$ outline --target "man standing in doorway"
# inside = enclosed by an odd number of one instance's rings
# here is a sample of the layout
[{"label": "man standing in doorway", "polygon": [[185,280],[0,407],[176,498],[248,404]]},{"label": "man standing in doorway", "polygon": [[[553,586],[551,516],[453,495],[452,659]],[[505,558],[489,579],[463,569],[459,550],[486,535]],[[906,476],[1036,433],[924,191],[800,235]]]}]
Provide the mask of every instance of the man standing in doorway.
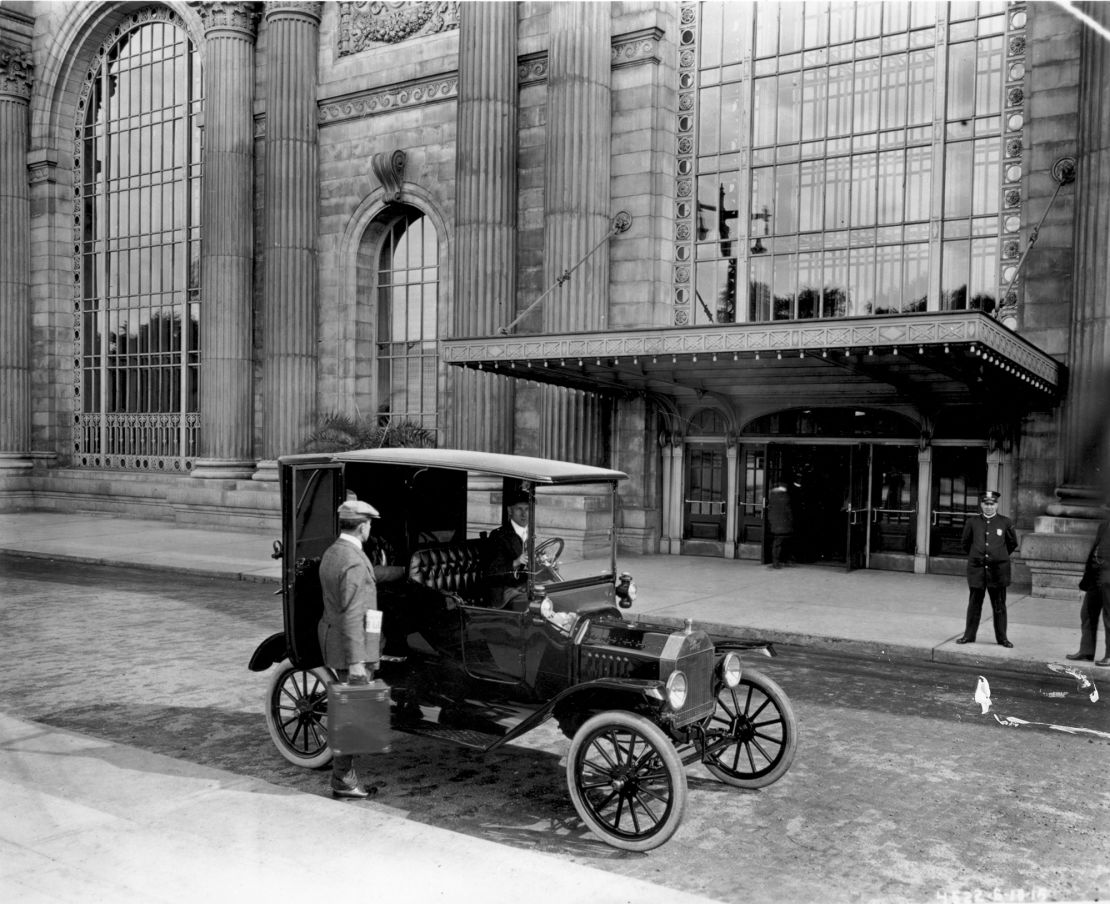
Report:
[{"label": "man standing in doorway", "polygon": [[955,643],[962,644],[974,642],[979,626],[984,595],[989,594],[992,607],[996,643],[1009,649],[1013,647],[1007,636],[1006,589],[1011,580],[1010,554],[1019,546],[1011,520],[998,513],[999,493],[989,490],[979,496],[980,514],[968,517],[963,527],[962,544],[967,556],[967,580],[969,588],[969,599],[964,633]]}]

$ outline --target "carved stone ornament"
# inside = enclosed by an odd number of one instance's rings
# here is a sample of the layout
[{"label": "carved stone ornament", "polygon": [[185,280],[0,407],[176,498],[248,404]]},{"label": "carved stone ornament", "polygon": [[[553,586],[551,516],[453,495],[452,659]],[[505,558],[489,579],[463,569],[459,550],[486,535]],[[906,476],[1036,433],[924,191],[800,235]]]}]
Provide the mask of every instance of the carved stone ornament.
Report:
[{"label": "carved stone ornament", "polygon": [[0,45],[0,94],[26,99],[30,99],[33,77],[33,65],[30,53],[4,45]]},{"label": "carved stone ornament", "polygon": [[395,150],[390,153],[381,153],[373,155],[371,162],[373,172],[381,183],[385,191],[386,198],[391,201],[400,201],[402,197],[402,191],[406,158],[405,152],[401,150]]},{"label": "carved stone ornament", "polygon": [[251,2],[195,2],[191,4],[203,22],[205,33],[219,30],[234,31],[251,37],[255,35],[258,20],[260,16],[257,3]]},{"label": "carved stone ornament", "polygon": [[458,0],[446,0],[442,2],[387,2],[383,0],[357,0],[340,3],[338,42],[338,56],[354,54],[378,45],[399,43],[408,39],[447,31],[458,27]]}]

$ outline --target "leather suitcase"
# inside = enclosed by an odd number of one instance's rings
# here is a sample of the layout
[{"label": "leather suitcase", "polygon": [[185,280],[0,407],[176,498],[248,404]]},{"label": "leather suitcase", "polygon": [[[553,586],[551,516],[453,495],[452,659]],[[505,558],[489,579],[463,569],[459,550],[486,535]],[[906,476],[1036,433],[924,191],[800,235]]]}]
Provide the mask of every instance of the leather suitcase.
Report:
[{"label": "leather suitcase", "polygon": [[328,686],[328,741],[333,753],[343,755],[388,752],[392,736],[390,721],[390,689],[383,681],[376,680],[366,685],[353,685],[332,682]]}]

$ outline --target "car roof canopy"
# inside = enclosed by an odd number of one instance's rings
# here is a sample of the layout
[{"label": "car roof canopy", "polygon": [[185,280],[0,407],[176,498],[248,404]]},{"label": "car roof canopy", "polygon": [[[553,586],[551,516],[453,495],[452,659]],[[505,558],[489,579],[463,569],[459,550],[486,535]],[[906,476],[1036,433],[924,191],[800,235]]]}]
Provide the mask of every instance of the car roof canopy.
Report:
[{"label": "car roof canopy", "polygon": [[324,454],[317,453],[281,457],[282,464],[305,464],[331,462],[381,464],[449,469],[509,477],[550,485],[610,482],[627,479],[627,475],[620,471],[554,460],[514,455],[463,450],[414,448],[382,448],[346,451]]}]

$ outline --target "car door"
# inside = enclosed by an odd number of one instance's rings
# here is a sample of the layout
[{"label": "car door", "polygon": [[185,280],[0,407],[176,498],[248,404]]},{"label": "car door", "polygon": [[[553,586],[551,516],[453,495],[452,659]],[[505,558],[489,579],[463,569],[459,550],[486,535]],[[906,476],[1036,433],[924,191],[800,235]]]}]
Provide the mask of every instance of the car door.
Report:
[{"label": "car door", "polygon": [[466,673],[473,678],[505,684],[518,685],[524,678],[524,620],[527,614],[508,610],[461,606],[463,662]]},{"label": "car door", "polygon": [[284,470],[282,500],[284,532],[283,557],[283,582],[286,636],[296,663],[306,669],[322,664],[323,658],[319,646],[317,628],[323,608],[318,572],[320,557],[338,535],[337,508],[345,496],[343,465],[335,463],[289,466]]}]

